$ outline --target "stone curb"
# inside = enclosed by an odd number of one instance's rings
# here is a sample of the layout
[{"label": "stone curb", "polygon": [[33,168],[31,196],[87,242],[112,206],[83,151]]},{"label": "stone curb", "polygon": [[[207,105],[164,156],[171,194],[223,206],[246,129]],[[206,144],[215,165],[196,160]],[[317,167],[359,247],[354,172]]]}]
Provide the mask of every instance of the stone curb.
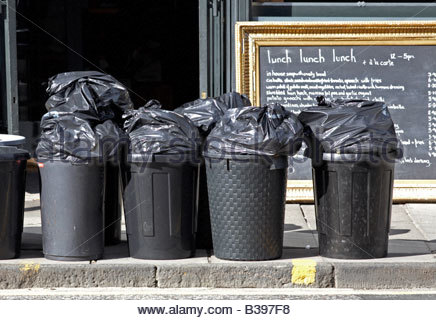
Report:
[{"label": "stone curb", "polygon": [[158,286],[164,288],[200,287],[221,288],[279,288],[302,287],[315,287],[320,288],[331,287],[332,283],[332,267],[328,265],[317,266],[312,269],[304,267],[298,279],[293,275],[294,265],[282,263],[276,264],[242,263],[234,264],[217,263],[206,266],[198,265],[162,266],[157,266],[156,278]]},{"label": "stone curb", "polygon": [[342,288],[365,289],[390,289],[413,288],[436,288],[436,262],[406,262],[402,263],[381,263],[377,264],[359,263],[335,263],[334,267],[335,279],[335,288]]},{"label": "stone curb", "polygon": [[72,288],[85,287],[156,287],[155,281],[156,269],[154,265],[99,265],[95,264],[83,265],[68,264],[54,265],[24,264],[26,265],[2,265],[0,268],[0,289],[37,288],[45,288],[68,287]]},{"label": "stone curb", "polygon": [[8,264],[0,265],[0,289],[39,288],[51,288],[64,287],[68,288],[107,287],[143,287],[176,288],[201,287],[216,288],[293,288],[297,287],[320,288],[388,289],[411,288],[436,288],[436,263],[378,263],[377,265],[368,263],[328,263],[324,262],[314,263],[306,260],[302,263],[243,263],[171,264],[160,263],[156,264],[71,264],[67,263],[57,264]]}]

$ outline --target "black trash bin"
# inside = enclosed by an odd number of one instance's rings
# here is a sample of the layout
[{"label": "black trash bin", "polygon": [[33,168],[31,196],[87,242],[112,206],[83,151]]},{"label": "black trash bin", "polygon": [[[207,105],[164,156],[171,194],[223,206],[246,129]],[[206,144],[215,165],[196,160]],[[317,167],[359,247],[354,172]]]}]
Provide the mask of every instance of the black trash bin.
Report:
[{"label": "black trash bin", "polygon": [[319,238],[319,248],[321,256],[343,259],[364,259],[385,257],[387,253],[392,203],[392,196],[394,172],[394,161],[376,155],[364,154],[330,154],[324,153],[322,164],[313,168],[314,189],[317,227]]},{"label": "black trash bin", "polygon": [[0,201],[2,208],[0,211],[0,259],[9,259],[18,257],[20,255],[21,241],[23,228],[26,169],[27,159],[29,159],[29,152],[13,147],[1,146],[0,149]]},{"label": "black trash bin", "polygon": [[287,157],[296,153],[299,148],[299,141],[303,127],[294,115],[277,104],[260,107],[246,107],[228,110],[207,138],[204,153],[206,164],[208,193],[211,218],[214,253],[217,258],[236,260],[266,260],[279,258],[282,254],[285,201],[288,162]]},{"label": "black trash bin", "polygon": [[394,125],[387,106],[383,103],[364,100],[336,100],[328,103],[323,97],[318,97],[319,106],[307,108],[300,113],[299,118],[305,126],[305,131],[308,138],[308,155],[312,160],[314,192],[320,255],[333,258],[350,259],[360,259],[379,258],[387,255],[390,223],[395,160],[402,156],[400,143],[396,136]]},{"label": "black trash bin", "polygon": [[104,241],[104,220],[103,209],[104,177],[104,166],[97,161],[88,163],[76,164],[60,160],[48,160],[38,159],[41,178],[41,208],[43,243],[43,253],[47,259],[68,261],[97,260],[103,257]]},{"label": "black trash bin", "polygon": [[129,161],[124,170],[126,184],[124,188],[124,205],[126,225],[130,256],[141,259],[176,259],[192,257],[195,251],[195,229],[197,209],[198,189],[198,177],[199,165],[191,162],[190,155],[154,155],[147,162],[135,161]]},{"label": "black trash bin", "polygon": [[227,159],[205,158],[206,166],[214,250],[215,256],[222,259],[237,260],[269,260],[281,257],[283,245],[283,234],[287,173],[287,156],[274,158],[252,155],[240,156],[231,156]]},{"label": "black trash bin", "polygon": [[189,118],[174,112],[160,109],[160,103],[152,99],[146,106],[127,114],[124,127],[130,138],[130,145],[126,159],[123,163],[123,181],[124,185],[123,200],[130,256],[142,259],[174,259],[191,257],[195,251],[195,235],[197,218],[198,202],[199,151],[200,137],[197,129]]},{"label": "black trash bin", "polygon": [[43,252],[47,258],[59,260],[94,260],[102,257],[104,244],[104,216],[105,164],[110,156],[114,158],[122,132],[112,121],[108,120],[101,124],[97,124],[85,115],[78,113],[65,112],[52,109],[41,120],[41,137],[36,151],[40,165],[41,185],[41,205],[43,240]]},{"label": "black trash bin", "polygon": [[47,91],[49,97],[45,105],[48,113],[43,116],[41,122],[41,137],[36,152],[41,163],[41,200],[43,227],[43,250],[47,258],[62,260],[89,260],[102,258],[105,235],[108,244],[118,243],[120,236],[120,187],[118,165],[113,166],[107,161],[117,159],[119,144],[124,135],[119,126],[122,122],[122,114],[134,108],[127,89],[114,78],[109,75],[94,71],[73,72],[61,73],[49,79]]}]

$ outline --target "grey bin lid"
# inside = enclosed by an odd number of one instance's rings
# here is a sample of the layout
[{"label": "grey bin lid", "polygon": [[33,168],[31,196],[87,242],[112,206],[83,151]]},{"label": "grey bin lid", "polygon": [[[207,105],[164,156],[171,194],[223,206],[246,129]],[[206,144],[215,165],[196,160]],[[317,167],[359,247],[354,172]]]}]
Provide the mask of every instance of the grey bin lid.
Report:
[{"label": "grey bin lid", "polygon": [[24,136],[5,134],[0,134],[0,146],[16,146],[21,145],[25,143],[25,138]]},{"label": "grey bin lid", "polygon": [[9,161],[20,160],[26,160],[30,158],[30,155],[28,151],[11,146],[0,146],[0,161],[5,161],[11,160]]}]

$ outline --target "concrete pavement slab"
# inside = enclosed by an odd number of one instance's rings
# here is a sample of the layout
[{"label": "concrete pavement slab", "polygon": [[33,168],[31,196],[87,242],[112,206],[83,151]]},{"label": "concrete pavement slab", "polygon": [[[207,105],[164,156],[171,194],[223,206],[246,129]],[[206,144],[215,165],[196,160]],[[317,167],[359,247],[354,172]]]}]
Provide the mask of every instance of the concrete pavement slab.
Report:
[{"label": "concrete pavement slab", "polygon": [[389,235],[390,242],[389,240],[388,257],[408,257],[415,260],[420,255],[419,261],[423,261],[427,258],[432,259],[430,250],[421,231],[419,231],[406,211],[405,206],[401,205],[395,205],[392,210],[391,227]]},{"label": "concrete pavement slab", "polygon": [[25,202],[24,215],[25,213],[25,225],[28,226],[41,226],[41,216],[40,209],[41,211],[40,205],[40,201],[38,200],[31,200]]},{"label": "concrete pavement slab", "polygon": [[285,248],[317,248],[318,244],[316,239],[314,236],[312,230],[308,226],[302,214],[301,207],[297,204],[290,204],[286,206],[285,214],[284,237],[284,241],[283,243]]},{"label": "concrete pavement slab", "polygon": [[[399,262],[410,262],[414,261],[425,262],[429,262],[436,261],[430,250],[428,242],[423,234],[412,220],[409,215],[404,205],[395,205],[392,207],[391,228],[389,236],[389,240],[388,257],[375,260],[365,260],[361,263],[388,262],[396,261]],[[303,213],[308,225],[311,229],[316,226],[315,219],[315,211],[313,205],[301,205]],[[325,261],[344,261],[342,260],[325,258]],[[362,261],[360,260],[347,260],[350,261]],[[436,221],[434,227],[436,230]],[[312,230],[316,233],[315,229]]]},{"label": "concrete pavement slab", "polygon": [[416,226],[423,234],[432,253],[436,255],[436,204],[429,204],[417,203],[415,204],[406,204],[405,208],[408,214],[411,218]]},{"label": "concrete pavement slab", "polygon": [[313,205],[300,205],[304,219],[307,221],[308,228],[312,230],[316,230],[315,208],[315,206]]}]

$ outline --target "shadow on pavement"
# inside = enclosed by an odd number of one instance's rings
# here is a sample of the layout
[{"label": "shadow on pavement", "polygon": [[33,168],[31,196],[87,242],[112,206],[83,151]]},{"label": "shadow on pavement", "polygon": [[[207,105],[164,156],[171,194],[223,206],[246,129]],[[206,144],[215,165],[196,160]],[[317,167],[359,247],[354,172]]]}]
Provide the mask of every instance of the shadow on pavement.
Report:
[{"label": "shadow on pavement", "polygon": [[284,227],[284,231],[289,231],[301,229],[303,227],[293,224],[285,224]]}]

